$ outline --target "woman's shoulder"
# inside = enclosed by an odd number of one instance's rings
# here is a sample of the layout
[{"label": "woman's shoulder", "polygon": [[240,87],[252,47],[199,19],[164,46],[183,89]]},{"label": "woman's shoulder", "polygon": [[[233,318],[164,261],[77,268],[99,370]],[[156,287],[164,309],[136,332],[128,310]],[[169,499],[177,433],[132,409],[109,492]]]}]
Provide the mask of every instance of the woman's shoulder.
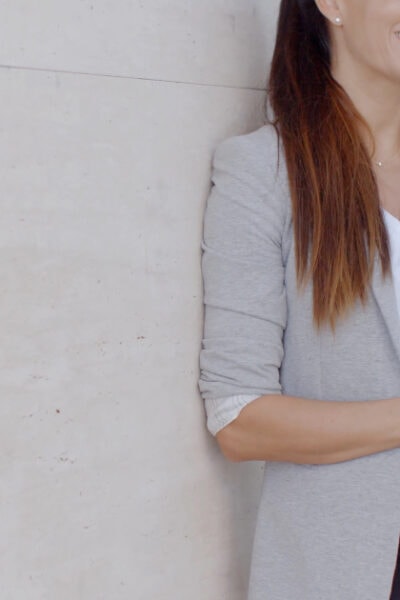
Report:
[{"label": "woman's shoulder", "polygon": [[247,133],[233,135],[225,138],[216,145],[213,155],[213,180],[215,184],[224,181],[225,187],[230,182],[231,186],[242,187],[243,191],[253,192],[252,197],[256,196],[269,204],[269,207],[280,212],[282,217],[286,217],[290,206],[286,166],[282,145],[274,126],[269,123]]},{"label": "woman's shoulder", "polygon": [[267,164],[271,164],[277,159],[279,142],[277,133],[274,126],[270,124],[265,124],[249,132],[240,134],[232,135],[223,139],[219,142],[215,148],[214,155],[217,159],[225,159],[245,161],[245,166],[251,166],[255,169],[261,166],[265,166],[265,159],[267,159]]}]

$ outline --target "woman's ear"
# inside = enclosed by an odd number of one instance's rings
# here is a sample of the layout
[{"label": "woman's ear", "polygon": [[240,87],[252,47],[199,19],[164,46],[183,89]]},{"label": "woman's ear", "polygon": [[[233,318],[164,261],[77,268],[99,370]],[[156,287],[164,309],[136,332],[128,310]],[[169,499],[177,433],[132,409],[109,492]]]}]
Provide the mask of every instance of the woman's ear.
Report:
[{"label": "woman's ear", "polygon": [[342,16],[339,4],[336,0],[315,0],[315,3],[322,14],[331,22],[336,25],[342,25]]}]

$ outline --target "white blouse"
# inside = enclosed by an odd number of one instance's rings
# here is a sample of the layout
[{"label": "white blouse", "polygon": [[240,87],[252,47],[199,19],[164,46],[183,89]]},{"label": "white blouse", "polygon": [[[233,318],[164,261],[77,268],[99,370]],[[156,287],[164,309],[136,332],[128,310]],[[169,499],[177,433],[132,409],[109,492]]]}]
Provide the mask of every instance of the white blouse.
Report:
[{"label": "white blouse", "polygon": [[[207,429],[214,435],[238,416],[240,412],[246,405],[260,396],[248,394],[244,395],[237,395],[221,398],[205,400],[205,405],[207,417]],[[384,209],[382,209],[384,220],[388,231],[389,237],[391,260],[394,286],[398,309],[400,318],[400,220]]]}]

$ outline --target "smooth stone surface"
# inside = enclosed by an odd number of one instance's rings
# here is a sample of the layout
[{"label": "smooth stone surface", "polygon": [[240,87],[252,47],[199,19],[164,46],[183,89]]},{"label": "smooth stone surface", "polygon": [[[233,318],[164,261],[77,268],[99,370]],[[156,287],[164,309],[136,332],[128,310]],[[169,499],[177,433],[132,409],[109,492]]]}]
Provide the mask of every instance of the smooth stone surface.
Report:
[{"label": "smooth stone surface", "polygon": [[205,431],[204,409],[196,387],[202,311],[200,260],[201,216],[209,185],[210,155],[217,141],[231,133],[250,130],[258,124],[263,95],[259,92],[19,70],[0,70],[2,95],[1,158],[2,201],[0,246],[2,342],[1,346],[2,392],[0,427],[1,506],[0,535],[2,597],[8,600],[168,599],[175,598],[238,600],[244,595],[261,465],[229,465]]},{"label": "smooth stone surface", "polygon": [[271,52],[278,0],[145,0],[121,0],[116,3],[109,0],[42,0],[38,6],[30,0],[2,1],[0,8],[0,65],[92,73],[240,87],[265,88],[269,56]]}]

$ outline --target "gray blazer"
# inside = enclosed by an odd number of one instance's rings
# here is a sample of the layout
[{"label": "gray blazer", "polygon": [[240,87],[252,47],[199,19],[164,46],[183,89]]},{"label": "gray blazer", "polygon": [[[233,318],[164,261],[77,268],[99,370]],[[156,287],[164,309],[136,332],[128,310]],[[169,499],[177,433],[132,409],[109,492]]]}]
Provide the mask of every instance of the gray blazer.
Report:
[{"label": "gray blazer", "polygon": [[[204,290],[204,332],[200,357],[199,388],[203,399],[215,399],[237,394],[285,394],[325,400],[350,401],[400,397],[400,322],[392,279],[383,280],[377,257],[368,303],[364,308],[360,303],[338,326],[334,336],[328,326],[318,333],[312,324],[312,283],[301,294],[296,287],[294,244],[287,174],[282,146],[279,169],[277,163],[277,137],[272,126],[265,125],[255,131],[225,139],[217,147],[213,155],[212,186],[205,209],[202,248],[202,267]],[[266,461],[254,540],[247,600],[388,600],[395,566],[400,532],[400,448],[339,463],[326,465]]]}]

